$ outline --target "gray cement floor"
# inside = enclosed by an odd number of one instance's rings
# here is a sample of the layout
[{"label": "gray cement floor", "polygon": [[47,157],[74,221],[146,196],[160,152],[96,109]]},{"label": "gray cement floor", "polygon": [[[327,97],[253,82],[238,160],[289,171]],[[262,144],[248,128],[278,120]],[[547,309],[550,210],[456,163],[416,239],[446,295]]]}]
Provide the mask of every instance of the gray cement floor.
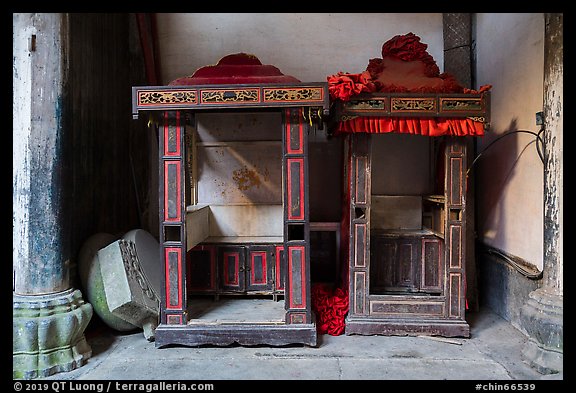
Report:
[{"label": "gray cement floor", "polygon": [[156,348],[154,344],[146,340],[140,331],[129,333],[120,333],[110,330],[103,325],[85,333],[94,353],[85,366],[67,373],[60,373],[43,379],[46,380],[160,380],[169,381],[278,380],[418,380],[519,381],[554,380],[546,383],[556,384],[563,380],[563,374],[543,376],[521,361],[521,351],[526,337],[505,320],[489,310],[482,310],[467,317],[471,327],[471,339],[453,338],[449,342],[420,337],[376,336],[319,336],[319,348],[300,346],[274,347],[259,346],[251,347],[230,346],[226,347],[180,347]]}]

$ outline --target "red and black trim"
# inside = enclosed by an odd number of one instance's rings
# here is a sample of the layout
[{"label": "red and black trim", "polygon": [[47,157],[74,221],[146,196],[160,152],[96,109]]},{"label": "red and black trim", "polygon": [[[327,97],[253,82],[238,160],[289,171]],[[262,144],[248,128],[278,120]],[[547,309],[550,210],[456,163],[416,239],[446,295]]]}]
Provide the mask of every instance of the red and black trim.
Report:
[{"label": "red and black trim", "polygon": [[285,220],[284,241],[285,258],[287,263],[287,273],[285,285],[285,299],[287,311],[286,318],[286,324],[312,324],[310,293],[310,263],[309,230],[308,181],[308,169],[307,126],[304,122],[303,109],[299,108],[284,109],[283,115],[284,127],[283,140],[284,152],[283,156],[284,180],[284,216]]},{"label": "red and black trim", "polygon": [[161,261],[163,261],[164,271],[163,289],[161,295],[162,309],[161,316],[161,323],[172,324],[186,324],[186,262],[186,237],[184,232],[185,218],[185,192],[182,182],[184,178],[184,123],[180,113],[175,111],[165,111],[162,116],[159,135],[159,204]]}]

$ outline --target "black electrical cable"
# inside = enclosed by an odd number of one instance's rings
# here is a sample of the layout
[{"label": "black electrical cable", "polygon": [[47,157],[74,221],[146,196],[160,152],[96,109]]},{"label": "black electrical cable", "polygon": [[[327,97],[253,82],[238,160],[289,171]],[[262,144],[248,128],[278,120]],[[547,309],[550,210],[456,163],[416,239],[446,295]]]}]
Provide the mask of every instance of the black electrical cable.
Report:
[{"label": "black electrical cable", "polygon": [[[477,161],[482,155],[486,151],[495,143],[504,137],[510,135],[517,133],[527,133],[536,136],[536,149],[542,163],[544,163],[544,158],[542,150],[542,147],[544,143],[541,137],[542,132],[546,129],[542,126],[537,133],[529,130],[514,130],[499,136],[489,144],[484,149],[473,161],[466,173],[466,177],[468,177],[469,172]],[[491,249],[486,251],[491,254],[497,255],[506,261],[511,265],[519,272],[526,277],[532,279],[538,279],[542,277],[543,272],[536,270],[531,272],[515,261],[510,257],[504,253],[494,249]]]},{"label": "black electrical cable", "polygon": [[533,131],[525,130],[515,130],[501,135],[488,144],[483,150],[473,161],[467,171],[465,176],[469,176],[468,175],[474,165],[482,155],[485,152],[494,144],[498,141],[507,136],[517,133],[526,133],[536,136],[536,144],[537,152],[543,164],[544,162],[544,157],[542,151],[542,147],[544,143],[540,135],[544,131],[544,127],[540,127],[542,128],[537,133]]},{"label": "black electrical cable", "polygon": [[491,248],[484,250],[489,254],[496,255],[503,259],[512,266],[520,273],[526,277],[530,279],[534,279],[534,280],[542,278],[543,272],[535,268],[531,270],[528,268],[517,262],[511,257],[504,253],[498,250]]}]

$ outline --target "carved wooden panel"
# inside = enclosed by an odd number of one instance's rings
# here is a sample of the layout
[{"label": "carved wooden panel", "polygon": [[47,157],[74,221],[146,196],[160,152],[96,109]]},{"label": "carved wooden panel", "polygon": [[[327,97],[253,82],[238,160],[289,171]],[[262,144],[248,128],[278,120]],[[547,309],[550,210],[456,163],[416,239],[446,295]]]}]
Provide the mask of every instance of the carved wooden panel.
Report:
[{"label": "carved wooden panel", "polygon": [[301,324],[308,323],[307,320],[308,322],[307,314],[305,313],[293,312],[289,312],[288,315],[288,319],[289,323],[294,324]]},{"label": "carved wooden panel", "polygon": [[304,220],[304,210],[305,198],[304,194],[305,190],[304,173],[304,158],[287,158],[287,184],[288,214],[288,220]]},{"label": "carved wooden panel", "polygon": [[358,204],[363,204],[367,203],[367,196],[369,192],[369,183],[367,178],[368,174],[368,157],[361,156],[356,158],[355,169],[356,167],[355,176],[355,180],[356,184],[355,189],[354,202]]},{"label": "carved wooden panel", "polygon": [[412,299],[407,300],[396,300],[382,301],[374,300],[370,302],[370,315],[384,315],[400,317],[405,317],[413,315],[424,316],[431,316],[438,317],[444,315],[444,303],[437,301],[420,301]]},{"label": "carved wooden panel", "polygon": [[434,97],[427,98],[413,97],[391,97],[391,105],[390,105],[392,113],[412,113],[416,112],[429,113],[435,113],[437,110],[437,103]]},{"label": "carved wooden panel", "polygon": [[449,292],[448,304],[450,317],[463,317],[463,304],[465,300],[463,295],[462,280],[462,275],[458,273],[450,273],[448,278]]},{"label": "carved wooden panel", "polygon": [[337,121],[344,121],[358,116],[405,117],[429,117],[470,118],[476,121],[489,122],[489,93],[485,92],[481,94],[418,94],[414,95],[407,93],[361,93],[344,102],[337,102],[332,111]]},{"label": "carved wooden panel", "polygon": [[195,110],[200,110],[218,108],[229,108],[256,107],[260,108],[269,107],[305,107],[320,111],[327,111],[329,106],[327,82],[314,82],[295,85],[274,85],[270,84],[263,86],[259,84],[253,85],[246,84],[241,86],[236,85],[212,87],[204,85],[180,87],[174,86],[160,86],[132,87],[132,107],[133,117],[137,118],[139,111],[148,110],[174,110],[178,109]]},{"label": "carved wooden panel", "polygon": [[286,135],[285,134],[286,147],[286,154],[304,154],[303,135],[303,127],[302,123],[298,122],[290,122],[285,125]]},{"label": "carved wooden panel", "polygon": [[458,224],[459,225],[449,225],[449,234],[448,241],[450,246],[450,250],[449,267],[452,268],[458,268],[458,269],[462,267],[462,249],[463,243],[462,230],[462,226]]},{"label": "carved wooden panel", "polygon": [[306,296],[307,286],[305,270],[306,266],[306,251],[304,246],[288,246],[288,272],[290,295],[290,301],[289,305],[290,309],[305,309],[307,305],[307,300]]},{"label": "carved wooden panel", "polygon": [[353,273],[353,290],[351,291],[352,295],[353,305],[353,310],[354,314],[362,315],[366,314],[366,297],[367,293],[366,272],[362,271],[357,271]]},{"label": "carved wooden panel", "polygon": [[246,271],[246,291],[256,291],[260,290],[267,291],[273,289],[274,273],[274,263],[273,256],[272,258],[274,246],[252,245],[247,248]]},{"label": "carved wooden panel", "polygon": [[420,288],[424,291],[434,293],[438,293],[442,292],[443,278],[443,241],[438,238],[422,238],[422,245],[421,268],[421,277]]},{"label": "carved wooden panel", "polygon": [[218,247],[218,254],[220,274],[220,285],[223,290],[241,292],[245,290],[245,247]]},{"label": "carved wooden panel", "polygon": [[449,182],[450,192],[449,203],[454,206],[462,205],[463,201],[463,192],[464,194],[463,185],[463,181],[466,179],[463,175],[464,171],[463,162],[463,158],[459,157],[451,157],[449,165]]},{"label": "carved wooden panel", "polygon": [[164,163],[164,188],[165,192],[164,203],[164,221],[180,222],[182,219],[182,215],[181,201],[182,197],[181,170],[181,165],[180,161],[172,160],[166,160]]},{"label": "carved wooden panel", "polygon": [[200,89],[200,104],[216,104],[233,103],[237,104],[248,103],[256,103],[260,101],[260,89],[256,88],[239,88],[219,89],[210,89]]},{"label": "carved wooden panel", "polygon": [[355,267],[366,267],[367,253],[368,246],[367,241],[367,224],[355,224],[354,227],[354,264]]},{"label": "carved wooden panel", "polygon": [[175,117],[175,123],[166,123],[163,125],[164,139],[164,155],[168,157],[172,156],[175,157],[181,156],[180,145],[181,134],[183,131],[180,112],[176,112]]},{"label": "carved wooden panel", "polygon": [[166,305],[166,310],[177,309],[183,309],[182,282],[182,256],[181,249],[177,247],[166,247],[164,255],[166,279],[165,291]]},{"label": "carved wooden panel", "polygon": [[371,284],[371,292],[377,292],[416,291],[419,289],[418,276],[418,267],[420,262],[421,248],[419,237],[396,237],[372,236],[371,243],[374,250],[370,258]]},{"label": "carved wooden panel", "polygon": [[181,314],[166,314],[166,323],[169,325],[180,325],[184,324],[183,317],[183,315]]}]

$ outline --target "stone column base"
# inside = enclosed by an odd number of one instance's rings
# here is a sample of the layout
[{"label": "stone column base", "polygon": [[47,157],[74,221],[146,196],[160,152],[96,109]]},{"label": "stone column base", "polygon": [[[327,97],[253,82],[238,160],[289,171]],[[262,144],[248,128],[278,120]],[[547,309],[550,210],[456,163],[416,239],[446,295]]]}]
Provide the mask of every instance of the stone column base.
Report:
[{"label": "stone column base", "polygon": [[93,310],[89,303],[85,303],[79,290],[71,289],[62,292],[46,295],[28,296],[13,294],[13,379],[31,379],[45,377],[61,372],[67,372],[83,366],[91,356],[92,351],[84,336],[84,332],[92,316]]},{"label": "stone column base", "polygon": [[542,374],[551,374],[563,372],[563,298],[542,288],[530,292],[528,300],[521,310],[520,317],[523,327],[529,335],[529,339],[522,352],[522,357],[525,362]]}]

